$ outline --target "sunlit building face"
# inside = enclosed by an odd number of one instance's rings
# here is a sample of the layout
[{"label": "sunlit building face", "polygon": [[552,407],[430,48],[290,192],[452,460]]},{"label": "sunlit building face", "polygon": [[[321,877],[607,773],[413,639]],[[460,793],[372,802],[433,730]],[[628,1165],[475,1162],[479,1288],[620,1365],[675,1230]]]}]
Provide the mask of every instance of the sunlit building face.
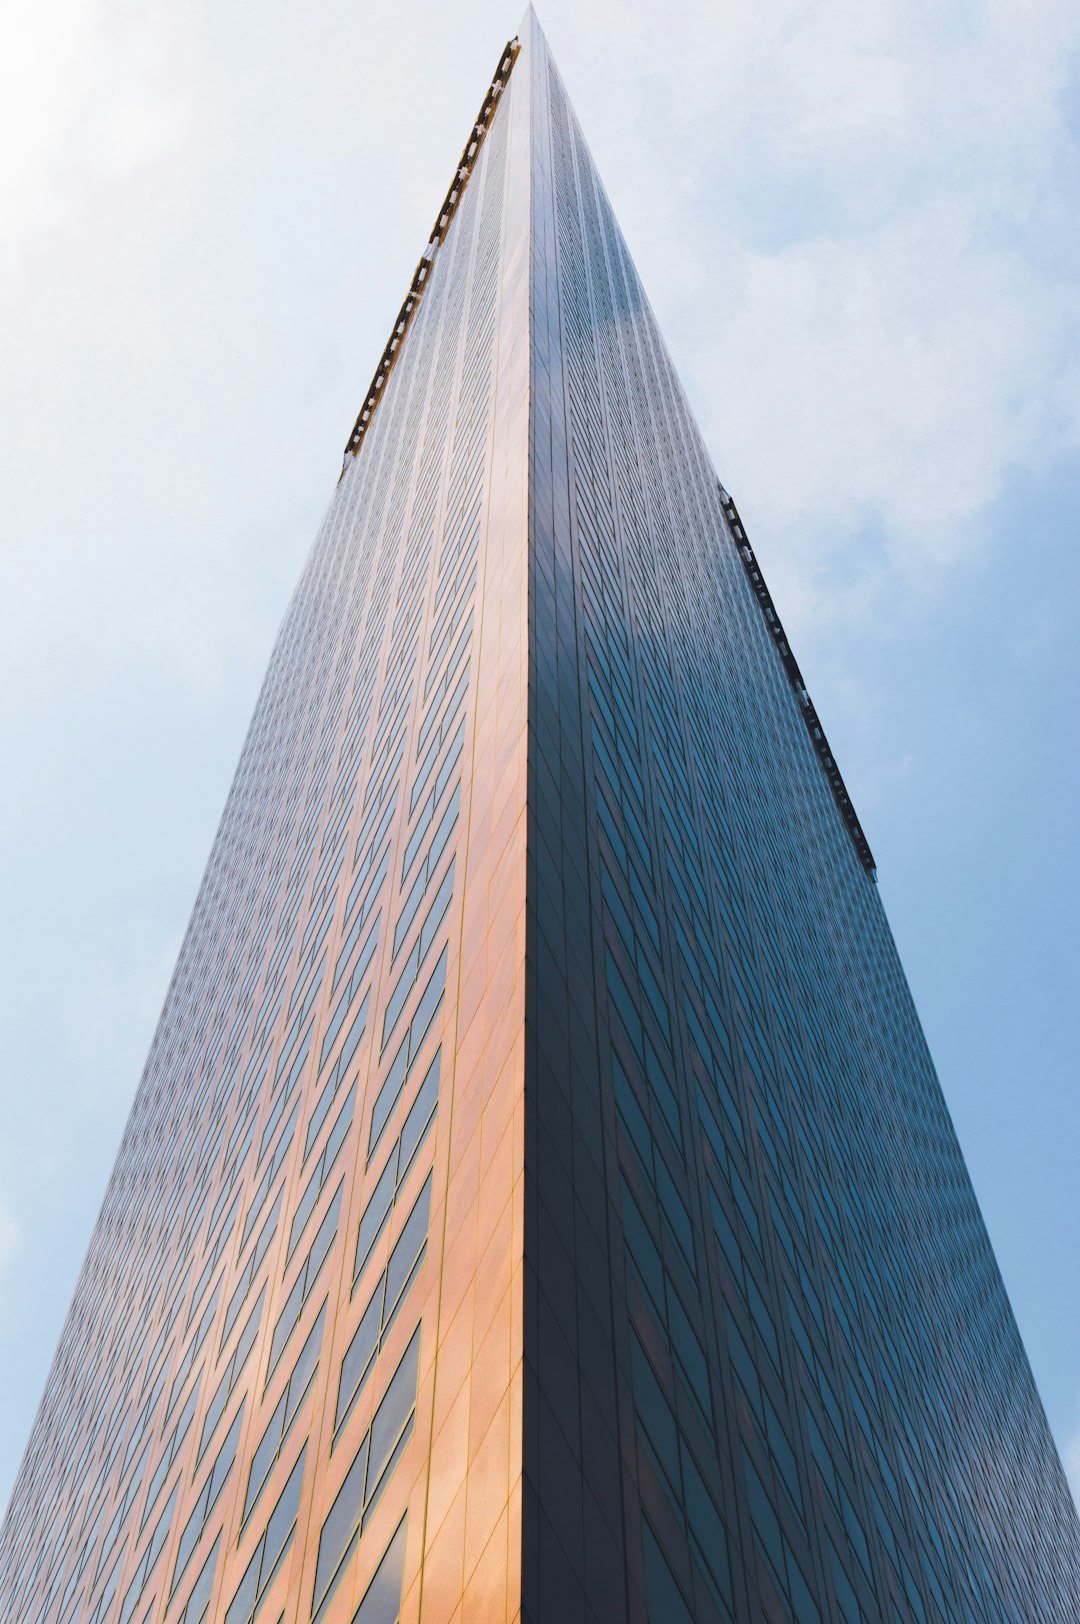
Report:
[{"label": "sunlit building face", "polygon": [[503,53],[345,450],[344,469],[281,629],[0,1538],[0,1616],[24,1624],[487,1624],[524,1618],[538,1624],[1067,1620],[1080,1617],[1080,1544],[1074,1512],[877,893],[872,854],[735,506],[716,476],[534,16]]}]

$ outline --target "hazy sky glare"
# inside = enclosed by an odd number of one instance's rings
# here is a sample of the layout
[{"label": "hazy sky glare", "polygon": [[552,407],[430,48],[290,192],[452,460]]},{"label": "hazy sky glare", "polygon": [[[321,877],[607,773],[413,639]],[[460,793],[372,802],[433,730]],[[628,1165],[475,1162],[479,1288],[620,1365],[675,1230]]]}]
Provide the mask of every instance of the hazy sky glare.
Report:
[{"label": "hazy sky glare", "polygon": [[[1080,1483],[1080,1308],[1073,1280],[1080,1227],[1080,1102],[1071,1015],[1079,980],[1074,921],[1077,654],[1070,610],[1080,586],[1080,285],[1076,228],[1080,150],[1080,13],[1069,1],[732,0],[727,4],[546,0],[540,16],[721,475],[735,495],[880,865],[882,891],[1051,1421]],[[0,49],[0,695],[3,1103],[0,1128],[0,1502],[5,1502],[101,1197],[281,613],[336,479],[344,442],[517,8],[476,0],[456,4],[211,6],[54,0],[8,7]]]}]

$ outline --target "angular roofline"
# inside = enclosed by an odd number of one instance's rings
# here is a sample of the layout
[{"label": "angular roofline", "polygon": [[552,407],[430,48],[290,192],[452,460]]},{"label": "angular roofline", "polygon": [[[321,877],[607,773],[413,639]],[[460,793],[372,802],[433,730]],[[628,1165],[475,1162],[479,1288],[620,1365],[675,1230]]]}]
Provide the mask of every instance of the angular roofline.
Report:
[{"label": "angular roofline", "polygon": [[404,339],[429,280],[437,252],[444,240],[473,171],[479,150],[483,143],[520,50],[519,37],[515,36],[505,47],[459,162],[453,179],[439,212],[401,308],[346,446],[342,472],[347,465],[350,455],[355,457],[384,391],[387,380],[400,353]]}]

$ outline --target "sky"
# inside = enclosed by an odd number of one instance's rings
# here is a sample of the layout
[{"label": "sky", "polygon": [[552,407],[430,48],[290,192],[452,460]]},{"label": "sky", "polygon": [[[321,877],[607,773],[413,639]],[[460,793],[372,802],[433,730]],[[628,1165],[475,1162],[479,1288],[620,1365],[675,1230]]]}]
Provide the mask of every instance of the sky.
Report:
[{"label": "sky", "polygon": [[[1052,1427],[1080,1493],[1080,1083],[1076,1059],[1075,809],[1080,793],[1075,717],[1080,665],[1070,607],[1079,601],[1080,437],[1080,11],[1072,0],[667,0],[544,0],[540,17],[721,476],[740,510],[879,864],[881,889]],[[0,29],[0,1136],[0,1507],[7,1501],[282,612],[339,473],[341,452],[488,80],[521,11],[490,0],[209,4],[207,0],[11,0]]]}]

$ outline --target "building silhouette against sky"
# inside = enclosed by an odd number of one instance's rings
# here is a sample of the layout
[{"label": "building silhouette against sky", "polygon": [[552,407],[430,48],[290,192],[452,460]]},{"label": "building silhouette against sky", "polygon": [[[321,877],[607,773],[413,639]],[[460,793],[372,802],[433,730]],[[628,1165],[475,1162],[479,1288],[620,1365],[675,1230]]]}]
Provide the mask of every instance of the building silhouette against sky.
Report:
[{"label": "building silhouette against sky", "polygon": [[310,1624],[796,1621],[1069,1622],[1080,1618],[1080,1539],[1072,1504],[881,906],[870,851],[733,504],[718,482],[532,13],[504,54],[349,442],[342,476],[280,632],[0,1537],[0,1617],[23,1624]]}]

